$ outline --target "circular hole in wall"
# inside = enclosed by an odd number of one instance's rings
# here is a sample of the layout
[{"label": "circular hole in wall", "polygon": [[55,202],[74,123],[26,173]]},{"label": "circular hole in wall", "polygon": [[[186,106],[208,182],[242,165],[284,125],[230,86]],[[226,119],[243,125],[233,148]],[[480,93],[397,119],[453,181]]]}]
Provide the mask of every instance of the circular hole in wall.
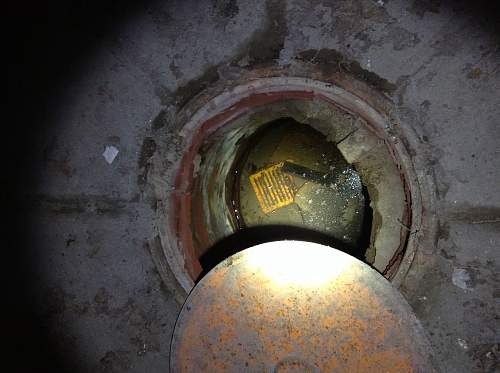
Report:
[{"label": "circular hole in wall", "polygon": [[259,243],[281,239],[300,239],[330,245],[347,252],[368,263],[389,279],[394,279],[403,263],[406,272],[413,256],[415,245],[410,234],[414,225],[419,223],[419,194],[410,160],[402,143],[390,130],[389,117],[352,93],[331,84],[300,78],[266,78],[236,87],[210,99],[202,95],[178,115],[182,159],[174,168],[174,186],[165,199],[169,209],[162,210],[163,228],[160,236],[165,257],[174,274],[184,289],[189,290],[201,275],[233,253]]},{"label": "circular hole in wall", "polygon": [[[277,240],[294,239],[318,242],[338,248],[366,262],[369,253],[372,213],[368,194],[355,167],[349,164],[335,145],[320,132],[291,118],[280,118],[261,125],[250,133],[243,135],[234,143],[218,136],[214,144],[209,140],[200,150],[200,171],[195,180],[194,194],[204,195],[200,198],[212,203],[206,207],[217,206],[218,213],[209,211],[211,231],[206,231],[208,238],[200,237],[194,230],[195,246],[199,248],[200,262],[205,273],[234,252],[256,244]],[[216,176],[210,176],[219,171],[219,167],[227,157],[234,160],[226,173]],[[203,208],[194,210],[193,218],[207,218]],[[219,241],[214,247],[206,248],[206,242]],[[230,227],[230,231],[238,233],[228,236],[229,231],[223,227]]]}]

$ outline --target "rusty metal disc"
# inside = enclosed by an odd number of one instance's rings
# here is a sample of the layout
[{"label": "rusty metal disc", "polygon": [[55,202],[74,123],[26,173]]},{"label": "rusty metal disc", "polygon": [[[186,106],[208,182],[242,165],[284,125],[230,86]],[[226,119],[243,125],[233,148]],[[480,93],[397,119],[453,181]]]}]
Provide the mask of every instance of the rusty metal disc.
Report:
[{"label": "rusty metal disc", "polygon": [[321,245],[298,241],[278,241],[259,245],[243,251],[225,260],[206,275],[194,288],[184,305],[177,321],[171,345],[170,365],[173,372],[244,372],[432,372],[431,349],[422,329],[410,307],[398,291],[376,271],[360,261],[340,251]]}]

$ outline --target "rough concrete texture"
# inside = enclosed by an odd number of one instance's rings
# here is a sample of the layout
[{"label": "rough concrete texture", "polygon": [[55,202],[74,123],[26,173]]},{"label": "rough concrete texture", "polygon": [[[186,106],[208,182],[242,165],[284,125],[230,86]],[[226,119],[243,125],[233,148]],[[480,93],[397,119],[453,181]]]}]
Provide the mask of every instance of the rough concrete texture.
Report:
[{"label": "rough concrete texture", "polygon": [[[329,64],[319,57],[343,56],[351,69],[362,68],[384,83],[378,86],[395,104],[401,121],[414,128],[416,138],[410,150],[418,172],[434,174],[437,187],[437,213],[441,224],[438,245],[418,254],[402,289],[426,329],[446,372],[492,372],[498,369],[500,334],[499,270],[500,214],[499,119],[500,65],[499,32],[486,9],[454,1],[295,0],[291,1],[184,0],[146,3],[98,41],[81,61],[70,61],[72,71],[50,100],[45,130],[35,146],[32,167],[37,170],[37,182],[27,187],[27,198],[36,206],[27,212],[37,226],[27,254],[36,275],[30,284],[37,295],[32,304],[55,346],[52,357],[66,360],[72,370],[118,372],[168,371],[170,337],[180,305],[174,294],[176,285],[163,286],[147,247],[157,235],[154,200],[146,183],[148,163],[158,142],[166,137],[173,114],[185,101],[215,80],[237,77],[239,69],[266,63],[287,64],[307,50],[311,63]],[[110,165],[102,155],[108,144],[120,151]],[[174,144],[169,162],[178,161]]]}]

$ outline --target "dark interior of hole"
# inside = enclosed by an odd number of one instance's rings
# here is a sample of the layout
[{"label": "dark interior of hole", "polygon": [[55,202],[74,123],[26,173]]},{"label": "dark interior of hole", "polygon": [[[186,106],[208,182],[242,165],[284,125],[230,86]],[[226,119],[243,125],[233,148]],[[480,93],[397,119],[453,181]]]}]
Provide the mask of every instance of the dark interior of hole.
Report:
[{"label": "dark interior of hole", "polygon": [[[359,235],[356,240],[349,242],[344,241],[333,235],[306,225],[301,226],[286,224],[271,224],[249,225],[241,214],[240,195],[241,187],[240,183],[243,177],[243,168],[251,153],[255,150],[259,143],[264,137],[273,135],[271,131],[283,130],[285,137],[294,131],[299,131],[299,134],[321,141],[324,147],[326,142],[325,136],[311,127],[297,122],[291,118],[280,118],[261,127],[251,136],[243,140],[238,145],[238,154],[232,170],[226,180],[226,187],[230,191],[226,205],[234,212],[234,220],[237,226],[237,232],[219,241],[199,258],[203,271],[202,276],[219,263],[228,257],[240,251],[255,245],[271,241],[282,240],[299,240],[308,241],[330,246],[346,252],[362,261],[366,261],[365,254],[370,244],[370,239],[373,213],[370,204],[370,200],[366,188],[362,185],[361,193],[364,198],[363,211],[363,216]],[[345,166],[355,171],[354,167],[348,164],[332,142],[325,145],[340,157]],[[307,177],[313,178],[317,171],[312,171]],[[257,171],[256,167],[252,167],[251,173]],[[318,184],[318,180],[308,180],[312,182]],[[321,152],[321,145],[317,151]],[[313,152],[317,150],[313,147]]]}]

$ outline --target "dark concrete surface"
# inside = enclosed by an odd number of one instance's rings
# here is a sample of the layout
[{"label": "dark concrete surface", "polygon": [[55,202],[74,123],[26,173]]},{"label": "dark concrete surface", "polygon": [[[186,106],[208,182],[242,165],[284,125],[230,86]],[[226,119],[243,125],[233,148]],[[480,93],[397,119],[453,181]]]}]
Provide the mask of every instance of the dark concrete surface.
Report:
[{"label": "dark concrete surface", "polygon": [[[238,75],[238,71],[267,63],[287,65],[305,51],[309,53],[323,50],[351,61],[385,83],[379,88],[395,102],[400,120],[413,128],[417,137],[410,151],[418,173],[429,173],[435,178],[437,199],[434,207],[441,223],[437,243],[419,253],[401,289],[425,327],[446,372],[493,372],[498,369],[500,334],[500,252],[500,121],[500,23],[494,2],[440,1],[301,0],[287,1],[192,0],[117,4],[94,2],[15,3],[10,5],[6,16],[12,23],[8,57],[9,115],[4,149],[3,201],[8,210],[5,265],[13,270],[5,272],[7,320],[7,334],[18,371],[63,371],[150,372],[168,371],[170,337],[180,304],[178,295],[160,276],[151,257],[149,245],[157,234],[155,203],[147,182],[147,162],[155,148],[151,141],[161,141],[173,115],[182,103],[212,82]],[[111,145],[120,152],[110,165],[101,154]],[[172,145],[171,160],[179,156]]]}]

